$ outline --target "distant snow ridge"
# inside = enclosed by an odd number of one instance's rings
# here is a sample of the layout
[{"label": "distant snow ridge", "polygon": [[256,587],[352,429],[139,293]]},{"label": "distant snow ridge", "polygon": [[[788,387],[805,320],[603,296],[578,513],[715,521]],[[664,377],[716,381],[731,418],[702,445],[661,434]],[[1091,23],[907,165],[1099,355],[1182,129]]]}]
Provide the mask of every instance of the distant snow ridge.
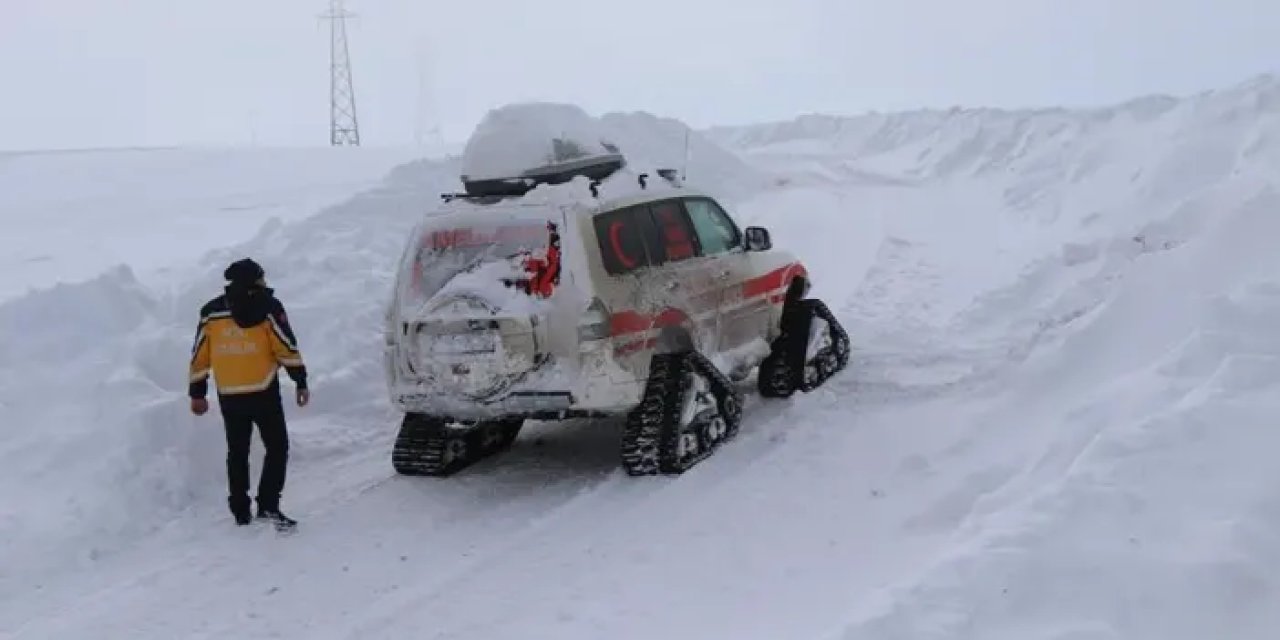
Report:
[{"label": "distant snow ridge", "polygon": [[1153,95],[1114,106],[1089,110],[1045,109],[1030,110],[970,109],[932,110],[853,116],[806,115],[791,121],[734,127],[713,127],[704,131],[710,141],[751,154],[795,153],[856,158],[864,169],[875,169],[904,178],[974,177],[995,172],[1013,172],[1042,178],[1046,184],[1053,180],[1078,181],[1089,172],[1091,163],[1106,157],[1113,133],[1145,128],[1157,141],[1165,132],[1195,133],[1197,124],[1248,124],[1252,119],[1275,113],[1280,104],[1280,77],[1265,75],[1241,85],[1188,100]]},{"label": "distant snow ridge", "polygon": [[715,190],[728,202],[738,203],[760,193],[773,184],[768,173],[712,140],[706,135],[675,119],[658,117],[644,112],[606,113],[599,120],[630,160],[645,167],[669,167],[682,172],[692,184]]},{"label": "distant snow ridge", "polygon": [[120,150],[0,154],[0,213],[6,226],[0,236],[0,302],[60,282],[87,280],[115,264],[127,263],[139,277],[151,277],[209,248],[243,241],[245,228],[254,229],[268,216],[291,221],[340,201],[354,192],[375,186],[389,169],[415,156],[415,149],[371,148],[329,150],[260,148]]}]

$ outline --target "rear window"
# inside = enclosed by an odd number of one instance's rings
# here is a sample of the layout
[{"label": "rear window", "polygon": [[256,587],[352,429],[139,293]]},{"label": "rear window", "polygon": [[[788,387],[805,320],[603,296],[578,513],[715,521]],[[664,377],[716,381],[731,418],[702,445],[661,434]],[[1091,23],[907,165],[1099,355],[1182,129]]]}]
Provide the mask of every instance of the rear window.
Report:
[{"label": "rear window", "polygon": [[621,275],[643,268],[691,258],[698,254],[692,226],[679,199],[635,206],[599,215],[593,220],[605,271],[612,275]]},{"label": "rear window", "polygon": [[419,229],[415,245],[409,255],[409,262],[401,267],[407,270],[406,288],[402,293],[402,303],[412,307],[428,300],[454,279],[465,274],[475,274],[483,279],[492,280],[492,287],[502,288],[502,278],[516,278],[523,275],[522,265],[525,256],[544,254],[549,243],[548,220],[535,218],[510,220],[499,223],[478,223],[471,225],[425,225]]},{"label": "rear window", "polygon": [[661,263],[661,256],[655,255],[658,247],[654,241],[655,233],[646,207],[637,206],[602,214],[594,219],[595,230],[600,248],[604,267],[610,275],[620,275],[646,267]]}]

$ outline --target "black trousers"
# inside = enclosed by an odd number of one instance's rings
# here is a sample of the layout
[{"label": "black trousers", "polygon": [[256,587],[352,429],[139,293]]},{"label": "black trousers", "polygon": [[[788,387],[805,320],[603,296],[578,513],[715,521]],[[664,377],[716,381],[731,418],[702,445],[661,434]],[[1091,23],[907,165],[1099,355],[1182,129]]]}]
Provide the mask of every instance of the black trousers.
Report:
[{"label": "black trousers", "polygon": [[278,385],[273,385],[268,390],[246,394],[218,396],[225,427],[227,444],[227,468],[229,499],[233,505],[248,505],[249,477],[249,457],[253,427],[257,426],[265,451],[264,465],[260,477],[257,492],[258,507],[269,510],[278,510],[281,493],[285,483],[289,444],[285,417]]}]

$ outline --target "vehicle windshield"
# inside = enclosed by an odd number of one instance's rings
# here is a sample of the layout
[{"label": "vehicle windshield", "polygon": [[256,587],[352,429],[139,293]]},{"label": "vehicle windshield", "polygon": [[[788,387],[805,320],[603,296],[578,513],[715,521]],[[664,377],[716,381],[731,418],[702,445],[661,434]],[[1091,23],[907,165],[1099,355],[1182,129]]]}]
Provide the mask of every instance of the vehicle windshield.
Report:
[{"label": "vehicle windshield", "polygon": [[505,291],[503,280],[524,277],[523,265],[526,257],[545,257],[550,237],[547,218],[533,217],[462,225],[455,219],[443,224],[425,224],[420,226],[402,268],[401,309],[410,312],[418,309],[461,274],[473,274],[469,281],[482,280],[481,286],[496,292]]}]

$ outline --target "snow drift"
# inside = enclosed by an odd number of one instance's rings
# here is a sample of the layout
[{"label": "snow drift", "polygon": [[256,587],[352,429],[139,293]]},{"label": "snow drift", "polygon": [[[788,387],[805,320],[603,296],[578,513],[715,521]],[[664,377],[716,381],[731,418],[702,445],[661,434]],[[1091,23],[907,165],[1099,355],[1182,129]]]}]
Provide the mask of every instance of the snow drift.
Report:
[{"label": "snow drift", "polygon": [[792,123],[713,132],[713,137],[773,166],[782,179],[810,185],[853,182],[875,196],[861,202],[886,212],[886,238],[866,279],[846,310],[863,345],[861,397],[940,397],[956,412],[934,425],[897,425],[928,445],[904,458],[889,494],[911,492],[913,484],[942,474],[955,484],[903,522],[903,534],[942,534],[941,552],[882,588],[849,601],[849,619],[830,638],[1126,638],[1269,637],[1280,625],[1273,610],[1280,546],[1267,540],[1280,524],[1280,475],[1269,462],[1280,379],[1280,344],[1272,327],[1280,317],[1280,261],[1272,247],[1280,231],[1280,192],[1273,168],[1280,159],[1280,82],[1264,78],[1187,100],[1149,98],[1095,111],[1009,112],[978,110],[853,118],[805,118]]},{"label": "snow drift", "polygon": [[[1034,638],[1270,638],[1280,626],[1273,604],[1280,595],[1280,472],[1271,460],[1280,405],[1280,256],[1272,246],[1280,230],[1280,81],[1265,79],[1187,99],[1150,98],[1099,110],[925,112],[849,119],[823,117],[691,136],[690,177],[731,192],[743,223],[764,224],[812,266],[817,290],[849,328],[856,346],[850,370],[821,392],[779,403],[750,402],[740,438],[684,477],[642,483],[617,475],[615,433],[591,422],[529,431],[508,455],[443,484],[392,478],[387,458],[395,418],[386,408],[380,370],[380,316],[403,235],[440,192],[456,190],[459,166],[424,161],[400,167],[384,184],[304,220],[267,226],[256,238],[198,261],[192,278],[172,290],[151,286],[126,268],[0,304],[0,555],[0,627],[18,637],[287,635],[301,637],[433,637]],[[221,265],[244,254],[257,257],[289,307],[316,382],[314,405],[290,414],[295,446],[286,504],[303,520],[301,534],[286,541],[240,533],[225,524],[219,425],[185,414],[182,371],[198,304],[216,292]],[[684,157],[684,125],[637,113],[599,118],[622,149],[664,160]]]}]

